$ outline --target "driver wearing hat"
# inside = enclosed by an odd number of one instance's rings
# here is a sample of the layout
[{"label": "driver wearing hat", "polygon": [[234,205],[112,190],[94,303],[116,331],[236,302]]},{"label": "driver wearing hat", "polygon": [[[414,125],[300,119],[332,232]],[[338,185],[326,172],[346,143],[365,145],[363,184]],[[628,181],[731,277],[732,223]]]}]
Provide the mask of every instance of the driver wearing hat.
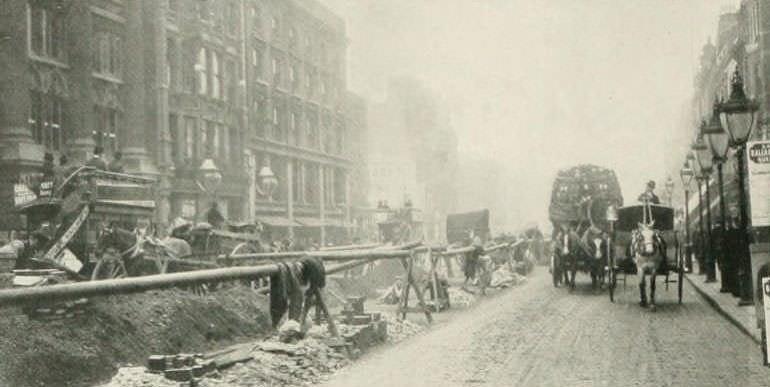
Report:
[{"label": "driver wearing hat", "polygon": [[658,197],[654,192],[655,186],[655,182],[651,180],[647,182],[645,190],[639,197],[638,200],[641,202],[648,202],[652,204],[660,204],[660,201]]}]

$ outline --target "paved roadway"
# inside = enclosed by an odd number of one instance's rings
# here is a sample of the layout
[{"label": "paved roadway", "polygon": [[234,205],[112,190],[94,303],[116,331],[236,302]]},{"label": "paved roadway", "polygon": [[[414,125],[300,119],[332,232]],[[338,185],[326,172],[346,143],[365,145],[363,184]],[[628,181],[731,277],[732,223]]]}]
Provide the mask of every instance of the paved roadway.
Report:
[{"label": "paved roadway", "polygon": [[539,267],[528,283],[490,298],[472,310],[457,315],[449,322],[440,324],[424,335],[368,355],[331,378],[325,385],[329,387],[357,386],[559,386],[696,386],[705,387],[742,386],[770,386],[770,368],[761,367],[761,356],[756,344],[717,313],[685,282],[683,305],[676,304],[676,283],[667,292],[660,281],[658,287],[658,311],[653,313],[638,306],[638,288],[634,285],[636,277],[630,277],[625,292],[620,283],[619,298],[611,305],[606,292],[592,293],[587,276],[580,276],[577,290],[570,295],[564,288],[553,289],[546,269]]}]

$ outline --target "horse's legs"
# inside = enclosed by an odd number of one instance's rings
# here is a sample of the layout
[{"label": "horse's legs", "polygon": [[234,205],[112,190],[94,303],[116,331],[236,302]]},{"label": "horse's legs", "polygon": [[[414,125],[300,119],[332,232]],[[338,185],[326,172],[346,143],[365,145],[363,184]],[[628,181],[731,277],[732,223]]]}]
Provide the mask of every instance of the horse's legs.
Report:
[{"label": "horse's legs", "polygon": [[655,311],[655,289],[656,285],[655,282],[656,272],[654,269],[653,271],[650,278],[650,304],[651,310]]},{"label": "horse's legs", "polygon": [[640,281],[639,280],[640,298],[640,306],[644,307],[645,306],[647,305],[647,301],[645,285],[645,279],[646,273],[645,271],[642,267],[639,271]]}]

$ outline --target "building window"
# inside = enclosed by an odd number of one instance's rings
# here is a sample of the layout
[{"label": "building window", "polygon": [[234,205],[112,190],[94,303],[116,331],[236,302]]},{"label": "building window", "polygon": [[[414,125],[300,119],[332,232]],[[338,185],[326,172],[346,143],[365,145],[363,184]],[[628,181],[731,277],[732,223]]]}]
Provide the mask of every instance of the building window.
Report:
[{"label": "building window", "polygon": [[306,73],[305,82],[306,80],[306,86],[305,84],[306,89],[309,93],[312,92],[312,78],[313,80],[312,72],[308,70]]},{"label": "building window", "polygon": [[302,178],[302,162],[295,160],[293,163],[292,189],[293,195],[293,199],[294,203],[302,203],[303,199]]},{"label": "building window", "polygon": [[197,118],[189,117],[185,117],[184,140],[184,147],[183,154],[184,158],[197,159],[198,157],[196,153],[196,145],[195,147],[196,134]]},{"label": "building window", "polygon": [[207,77],[207,54],[205,48],[200,48],[197,61],[195,65],[195,70],[197,75],[197,79],[198,93],[201,95],[206,95],[208,90]]},{"label": "building window", "polygon": [[318,148],[318,133],[316,120],[312,119],[313,118],[308,118],[307,123],[307,133],[308,143],[307,145],[311,148]]},{"label": "building window", "polygon": [[93,46],[93,71],[99,74],[105,75],[119,79],[121,75],[121,65],[122,41],[120,37],[112,33],[106,32],[98,32],[95,37],[95,43]]},{"label": "building window", "polygon": [[234,127],[229,127],[228,140],[229,138],[229,150],[227,156],[232,164],[235,164],[238,159],[238,155],[240,154],[239,149],[239,143],[238,128]]},{"label": "building window", "polygon": [[169,114],[168,119],[168,128],[171,140],[171,160],[175,163],[181,161],[181,155],[185,153],[182,148],[186,145],[184,142],[180,140],[180,131],[177,125],[178,122],[177,115],[173,114]]},{"label": "building window", "polygon": [[276,86],[280,84],[280,82],[281,62],[279,58],[274,57],[273,59],[272,57],[272,66],[273,82]]},{"label": "building window", "polygon": [[217,130],[216,134],[217,138],[217,144],[219,148],[218,156],[225,160],[229,161],[230,153],[230,148],[229,131],[226,126],[221,124],[217,126]]},{"label": "building window", "polygon": [[29,28],[29,39],[31,52],[38,56],[64,61],[64,45],[65,39],[64,16],[56,12],[37,6],[30,5]]},{"label": "building window", "polygon": [[289,116],[289,128],[291,135],[291,140],[294,145],[300,145],[300,137],[298,129],[298,116],[296,112],[291,112]]},{"label": "building window", "polygon": [[291,47],[295,47],[296,43],[296,31],[293,27],[289,29],[289,43]]},{"label": "building window", "polygon": [[179,10],[180,0],[168,0],[168,8],[171,13],[174,14],[178,13]]},{"label": "building window", "polygon": [[273,16],[271,20],[271,24],[272,34],[273,38],[277,38],[279,34],[280,25],[279,23],[279,19],[275,16]]},{"label": "building window", "polygon": [[176,60],[176,49],[175,41],[171,39],[167,39],[166,50],[166,80],[168,84],[170,90],[175,91],[178,87],[178,81],[179,77],[178,70],[179,66]]},{"label": "building window", "polygon": [[236,36],[237,32],[237,28],[240,24],[238,18],[238,13],[236,8],[236,4],[231,0],[227,5],[225,17],[226,30],[229,36]]},{"label": "building window", "polygon": [[64,142],[66,138],[64,131],[64,120],[63,101],[61,97],[46,94],[36,91],[31,91],[30,96],[30,108],[28,120],[31,132],[36,142],[46,147],[46,149],[57,151],[63,150]]},{"label": "building window", "polygon": [[220,99],[222,92],[222,84],[221,69],[220,71],[221,64],[219,56],[215,51],[211,51],[211,96],[216,99]]},{"label": "building window", "polygon": [[297,84],[297,80],[296,73],[297,73],[296,66],[291,66],[289,69],[289,79],[292,86],[292,88],[296,88]]},{"label": "building window", "polygon": [[101,106],[96,106],[95,110],[96,116],[96,129],[93,133],[93,138],[96,145],[102,147],[106,154],[113,154],[118,148],[117,134],[118,122],[118,111],[113,108]]},{"label": "building window", "polygon": [[225,98],[233,103],[236,102],[236,91],[237,87],[236,76],[237,78],[235,63],[231,60],[227,60],[225,63],[225,80],[227,83],[226,93]]},{"label": "building window", "polygon": [[263,77],[262,64],[262,51],[257,48],[253,48],[251,58],[252,65],[256,78],[260,79]]},{"label": "building window", "polygon": [[261,12],[259,8],[260,7],[255,6],[250,8],[250,13],[251,23],[253,29],[258,32],[261,30]]},{"label": "building window", "polygon": [[209,9],[209,5],[207,1],[199,1],[198,4],[199,19],[206,21],[209,21],[211,17],[211,13]]}]

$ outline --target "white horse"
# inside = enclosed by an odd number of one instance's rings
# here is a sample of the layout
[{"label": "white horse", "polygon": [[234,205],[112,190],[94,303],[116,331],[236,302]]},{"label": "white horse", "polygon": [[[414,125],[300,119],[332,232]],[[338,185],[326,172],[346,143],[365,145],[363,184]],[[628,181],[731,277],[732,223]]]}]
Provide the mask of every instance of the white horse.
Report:
[{"label": "white horse", "polygon": [[655,312],[655,278],[664,256],[664,244],[658,231],[653,228],[655,223],[654,220],[647,223],[638,223],[638,229],[632,233],[631,252],[639,274],[640,302],[640,306],[644,307],[648,305],[646,290],[646,275],[650,273],[650,290],[649,305],[651,310]]}]

